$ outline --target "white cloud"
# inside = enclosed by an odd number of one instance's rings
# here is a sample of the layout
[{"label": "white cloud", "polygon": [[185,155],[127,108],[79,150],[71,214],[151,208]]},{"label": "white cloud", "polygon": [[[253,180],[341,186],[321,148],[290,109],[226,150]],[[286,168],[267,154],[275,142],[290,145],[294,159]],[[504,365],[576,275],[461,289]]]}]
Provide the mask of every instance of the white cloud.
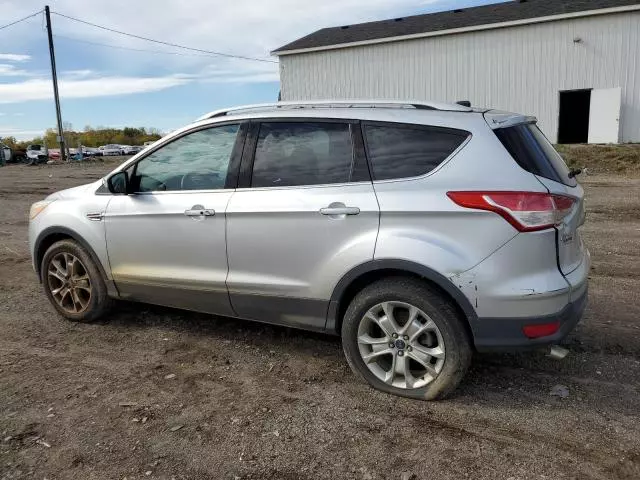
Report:
[{"label": "white cloud", "polygon": [[[107,2],[87,2],[83,0],[58,0],[52,10],[98,24],[139,35],[202,49],[277,60],[269,55],[270,51],[321,28],[400,16],[409,12],[432,7],[443,0],[268,0],[260,2],[255,0],[191,0],[186,3],[182,0],[163,0],[160,8],[156,0],[137,0],[135,4],[138,14],[122,15],[122,12],[131,11],[131,0],[111,0]],[[123,69],[129,74],[139,75],[160,68],[164,73],[196,71],[208,64],[225,65],[225,59],[202,56],[163,55],[114,49],[72,42],[65,38],[56,38],[57,54],[61,59],[70,48],[88,48],[94,61],[108,71]],[[54,34],[137,49],[163,50],[188,54],[188,51],[151,43],[109,32],[53,15]],[[245,71],[252,69],[253,61],[239,61],[234,67],[238,78],[244,80]],[[270,81],[273,76],[253,76],[256,81],[261,78]],[[23,7],[26,15],[33,6]]]},{"label": "white cloud", "polygon": [[[107,2],[88,2],[84,0],[57,0],[51,10],[98,24],[139,35],[207,50],[277,60],[269,55],[270,51],[321,28],[394,17],[447,4],[450,0],[267,0],[261,2],[254,0],[191,0],[185,4],[184,0],[163,0],[159,8],[157,0],[136,0],[135,11],[131,11],[131,0],[111,0]],[[156,76],[164,76],[182,72],[198,76],[212,66],[222,71],[231,66],[235,72],[214,74],[206,81],[247,83],[278,81],[277,62],[260,69],[259,63],[241,60],[232,63],[221,57],[189,55],[188,51],[142,41],[78,23],[54,14],[52,18],[56,44],[56,54],[60,61],[73,49],[82,48],[90,55],[86,69],[99,69],[107,74],[123,76],[147,76],[151,71]],[[186,55],[165,55],[106,48],[99,46],[71,42],[65,37],[73,37],[84,40],[132,48],[169,51]],[[32,12],[36,4],[35,0],[11,3],[7,18],[24,16]],[[40,19],[33,19],[23,29],[32,28]],[[5,54],[21,58],[29,55]]]},{"label": "white cloud", "polygon": [[[236,0],[161,0],[110,0],[106,2],[79,0],[54,0],[52,10],[91,22],[134,34],[198,48],[277,61],[269,52],[321,28],[391,18],[451,5],[452,0]],[[53,15],[52,20],[55,37],[61,99],[126,95],[163,90],[188,84],[202,83],[225,84],[250,84],[279,81],[278,63],[262,63],[201,55],[116,34]],[[36,17],[11,28],[11,52],[33,52],[34,58],[26,54],[0,53],[0,104],[52,99],[52,90],[46,46],[46,38],[41,31],[41,17]],[[41,8],[41,4],[34,0],[3,3],[3,16],[8,19],[21,18]],[[167,55],[108,48],[74,42],[62,37],[74,37],[83,40],[137,49],[168,51],[181,55]],[[70,70],[60,71],[61,64]],[[20,62],[18,69],[11,63]],[[458,0],[467,3],[473,0]]]},{"label": "white cloud", "polygon": [[0,64],[0,77],[17,76],[28,76],[32,75],[32,73],[22,69],[19,69],[12,65],[8,64]]},{"label": "white cloud", "polygon": [[252,83],[279,82],[279,77],[278,64],[272,63],[261,63],[257,62],[247,65],[241,60],[232,59],[204,66],[198,73],[190,75],[190,78],[205,83]]},{"label": "white cloud", "polygon": [[0,53],[0,61],[1,61],[24,62],[30,59],[31,55],[21,54]]},{"label": "white cloud", "polygon": [[95,74],[97,73],[92,70],[88,69],[85,69],[81,70],[71,70],[63,72],[61,75],[68,79],[74,78],[73,79],[87,78],[93,76],[97,75]]},{"label": "white cloud", "polygon": [[10,126],[4,125],[0,125],[0,137],[14,137],[18,140],[24,140],[31,139],[36,136],[41,136],[45,132],[46,128],[36,129],[22,129]]},{"label": "white cloud", "polygon": [[[84,80],[66,79],[59,80],[59,87],[61,98],[85,98],[122,95],[157,91],[189,83],[191,80],[177,76],[155,77],[118,77],[114,76]],[[51,99],[53,95],[52,81],[43,79],[33,79],[16,83],[0,84],[0,103],[16,103],[33,100]]]}]

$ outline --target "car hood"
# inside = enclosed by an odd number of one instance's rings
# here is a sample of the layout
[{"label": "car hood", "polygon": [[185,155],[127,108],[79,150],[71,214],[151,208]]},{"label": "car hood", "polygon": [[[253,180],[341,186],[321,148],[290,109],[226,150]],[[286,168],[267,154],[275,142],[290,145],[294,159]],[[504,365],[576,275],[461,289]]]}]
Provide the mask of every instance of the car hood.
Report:
[{"label": "car hood", "polygon": [[89,192],[93,192],[99,188],[102,184],[102,179],[92,183],[79,186],[56,192],[48,196],[46,200],[72,199],[76,198],[80,198],[84,196]]}]

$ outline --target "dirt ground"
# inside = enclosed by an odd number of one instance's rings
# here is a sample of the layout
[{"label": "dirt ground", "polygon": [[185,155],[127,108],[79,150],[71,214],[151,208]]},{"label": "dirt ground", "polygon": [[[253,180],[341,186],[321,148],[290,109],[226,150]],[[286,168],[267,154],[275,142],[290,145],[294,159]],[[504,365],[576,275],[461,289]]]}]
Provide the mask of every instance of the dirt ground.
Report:
[{"label": "dirt ground", "polygon": [[[584,233],[593,257],[590,303],[583,323],[567,342],[572,353],[561,363],[539,353],[479,355],[454,399],[435,403],[406,400],[380,393],[357,381],[348,368],[338,338],[144,305],[121,304],[106,321],[91,325],[71,324],[56,317],[32,271],[27,246],[27,212],[30,204],[57,190],[88,182],[114,167],[100,163],[37,167],[11,166],[0,168],[0,478],[73,479],[423,479],[640,479],[640,178],[592,175],[581,179],[588,194],[588,218]],[[569,388],[567,398],[550,395],[557,384]]]}]

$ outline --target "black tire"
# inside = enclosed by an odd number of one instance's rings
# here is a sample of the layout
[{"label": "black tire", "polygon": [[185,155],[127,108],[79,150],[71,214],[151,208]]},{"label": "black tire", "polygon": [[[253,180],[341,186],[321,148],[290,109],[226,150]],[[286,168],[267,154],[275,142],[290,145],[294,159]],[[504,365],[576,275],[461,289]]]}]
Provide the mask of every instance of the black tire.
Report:
[{"label": "black tire", "polygon": [[[46,252],[42,260],[40,272],[43,286],[48,299],[61,316],[73,322],[91,322],[97,320],[107,312],[111,306],[112,302],[107,293],[107,288],[101,272],[87,251],[80,245],[72,240],[62,240],[53,244]],[[68,253],[79,259],[84,270],[89,278],[91,291],[86,307],[76,313],[71,312],[63,308],[54,297],[51,290],[52,286],[50,281],[48,272],[52,261],[61,253]]]},{"label": "black tire", "polygon": [[[471,342],[464,324],[466,320],[461,318],[449,300],[425,282],[407,277],[391,277],[376,282],[366,287],[355,296],[345,314],[341,330],[343,349],[350,367],[360,378],[379,390],[399,396],[424,400],[437,400],[446,398],[455,390],[467,372],[472,356]],[[360,353],[357,342],[359,323],[370,309],[380,303],[389,301],[404,302],[420,309],[434,321],[442,336],[446,353],[442,370],[431,382],[420,388],[410,389],[400,388],[387,384],[372,373],[366,365]]]}]

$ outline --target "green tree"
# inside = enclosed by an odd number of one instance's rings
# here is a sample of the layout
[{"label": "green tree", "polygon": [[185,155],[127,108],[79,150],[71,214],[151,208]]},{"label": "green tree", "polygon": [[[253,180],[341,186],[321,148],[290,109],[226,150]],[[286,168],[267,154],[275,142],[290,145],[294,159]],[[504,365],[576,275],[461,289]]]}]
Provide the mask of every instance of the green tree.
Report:
[{"label": "green tree", "polygon": [[15,137],[11,136],[8,137],[0,138],[0,143],[2,143],[6,145],[12,149],[15,149],[18,143]]},{"label": "green tree", "polygon": [[[137,127],[126,127],[122,129],[109,128],[101,126],[94,128],[87,124],[82,132],[75,131],[71,128],[65,130],[65,139],[69,148],[74,148],[80,145],[88,147],[96,147],[108,144],[141,145],[145,142],[158,140],[162,136],[159,130],[153,128]],[[16,142],[13,138],[14,143],[18,148],[22,146],[23,148],[30,144],[35,143],[41,144],[46,143],[48,148],[58,148],[57,135],[57,130],[53,128],[49,128],[45,132],[43,137],[39,137],[23,142]]]}]

